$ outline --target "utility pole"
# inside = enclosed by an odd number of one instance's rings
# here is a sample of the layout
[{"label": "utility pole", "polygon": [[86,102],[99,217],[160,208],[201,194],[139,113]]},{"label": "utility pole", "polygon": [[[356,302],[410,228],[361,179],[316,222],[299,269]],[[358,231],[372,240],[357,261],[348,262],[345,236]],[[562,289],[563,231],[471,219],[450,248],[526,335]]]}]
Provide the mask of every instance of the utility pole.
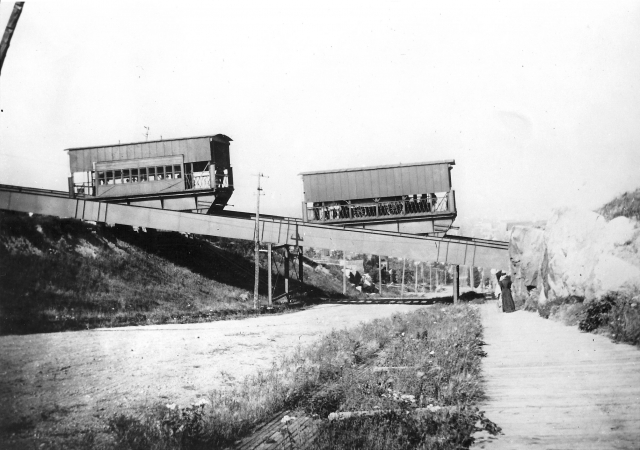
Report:
[{"label": "utility pole", "polygon": [[14,6],[8,22],[5,29],[2,39],[0,42],[0,73],[11,41],[25,2],[16,2]]},{"label": "utility pole", "polygon": [[379,294],[381,298],[382,296],[382,285],[381,264],[382,262],[381,255],[378,255],[379,260],[378,262],[378,266],[379,284]]},{"label": "utility pole", "polygon": [[404,290],[405,274],[406,262],[406,258],[403,258],[403,267],[402,276],[401,295],[401,299],[404,298]]},{"label": "utility pole", "polygon": [[[259,214],[260,202],[261,190],[262,192],[261,183],[261,178],[265,176],[261,173],[258,174],[258,183],[256,196],[257,198],[256,208],[255,231],[255,247],[254,251],[255,255],[255,269],[254,292],[254,309],[257,310],[258,308],[258,299],[259,277],[259,255],[260,235]],[[271,267],[268,268],[271,270]]]},{"label": "utility pole", "polygon": [[455,264],[457,265],[453,265],[453,300],[454,304],[460,303],[459,302],[459,265]]}]

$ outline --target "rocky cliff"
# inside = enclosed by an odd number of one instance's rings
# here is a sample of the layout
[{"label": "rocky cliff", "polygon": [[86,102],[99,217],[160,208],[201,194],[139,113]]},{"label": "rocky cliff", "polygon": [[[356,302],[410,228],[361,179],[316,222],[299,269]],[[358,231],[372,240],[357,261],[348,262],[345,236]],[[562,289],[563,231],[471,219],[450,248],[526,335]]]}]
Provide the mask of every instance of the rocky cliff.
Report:
[{"label": "rocky cliff", "polygon": [[541,304],[551,301],[573,297],[588,302],[610,291],[632,286],[640,287],[640,225],[635,219],[622,216],[618,216],[609,221],[603,216],[593,212],[576,208],[564,208],[555,211],[542,230],[530,227],[513,227],[510,234],[510,255],[515,283],[516,298],[523,302],[533,294]]}]

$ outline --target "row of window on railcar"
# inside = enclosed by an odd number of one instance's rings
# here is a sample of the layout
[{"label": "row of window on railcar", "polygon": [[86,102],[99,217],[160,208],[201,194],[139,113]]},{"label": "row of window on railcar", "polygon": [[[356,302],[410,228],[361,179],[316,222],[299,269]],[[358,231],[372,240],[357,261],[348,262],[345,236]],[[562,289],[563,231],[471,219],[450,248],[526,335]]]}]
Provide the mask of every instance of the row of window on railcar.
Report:
[{"label": "row of window on railcar", "polygon": [[182,169],[181,165],[168,165],[170,166],[147,167],[143,168],[127,169],[107,171],[97,171],[97,179],[99,185],[110,184],[135,183],[140,182],[157,181],[182,178]]}]

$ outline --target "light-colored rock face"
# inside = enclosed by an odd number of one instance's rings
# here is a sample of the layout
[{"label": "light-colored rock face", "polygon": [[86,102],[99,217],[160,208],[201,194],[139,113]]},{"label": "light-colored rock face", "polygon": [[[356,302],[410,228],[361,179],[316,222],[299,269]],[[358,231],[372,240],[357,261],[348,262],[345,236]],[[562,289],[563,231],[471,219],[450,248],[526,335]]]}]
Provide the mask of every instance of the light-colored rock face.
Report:
[{"label": "light-colored rock face", "polygon": [[543,256],[540,265],[540,278],[541,302],[572,296],[581,297],[588,301],[601,296],[610,290],[615,290],[630,284],[640,284],[640,258],[637,253],[640,246],[640,229],[634,220],[622,217],[606,222],[605,218],[593,212],[574,208],[557,209],[547,223],[544,234]]},{"label": "light-colored rock face", "polygon": [[509,255],[511,263],[511,271],[514,281],[513,288],[515,296],[522,300],[526,299],[529,290],[535,288],[538,284],[539,269],[544,252],[544,231],[540,229],[524,226],[516,226],[511,229],[509,237]]}]

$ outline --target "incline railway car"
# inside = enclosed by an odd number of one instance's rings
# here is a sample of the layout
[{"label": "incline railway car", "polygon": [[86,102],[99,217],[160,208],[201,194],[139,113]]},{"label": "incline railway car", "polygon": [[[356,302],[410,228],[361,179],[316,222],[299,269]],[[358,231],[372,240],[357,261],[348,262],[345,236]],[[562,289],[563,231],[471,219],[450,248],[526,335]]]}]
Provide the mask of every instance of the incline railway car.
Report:
[{"label": "incline railway car", "polygon": [[215,135],[80,148],[67,148],[70,160],[71,176],[69,180],[70,197],[94,198],[101,201],[156,208],[212,214],[224,208],[233,192],[233,174],[230,162],[229,147],[232,139],[222,134]]},{"label": "incline railway car", "polygon": [[456,216],[455,194],[452,188],[450,171],[455,164],[454,160],[310,172],[301,173],[304,191],[303,218],[305,222],[318,223],[421,234],[444,233],[449,229]]}]

